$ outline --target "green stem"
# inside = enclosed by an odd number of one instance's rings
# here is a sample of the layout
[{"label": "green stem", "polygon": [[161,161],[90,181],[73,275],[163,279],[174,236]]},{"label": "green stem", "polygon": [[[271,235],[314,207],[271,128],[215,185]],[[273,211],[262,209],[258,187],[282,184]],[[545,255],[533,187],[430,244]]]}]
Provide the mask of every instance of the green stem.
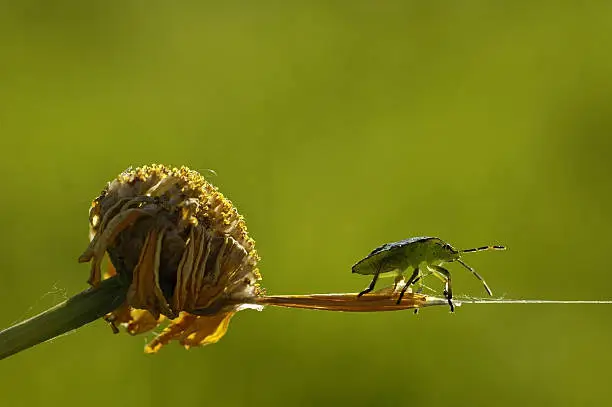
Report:
[{"label": "green stem", "polygon": [[99,286],[84,291],[36,316],[12,326],[0,332],[0,360],[62,334],[76,329],[101,317],[119,307],[126,299],[128,285],[118,275],[101,282]]}]

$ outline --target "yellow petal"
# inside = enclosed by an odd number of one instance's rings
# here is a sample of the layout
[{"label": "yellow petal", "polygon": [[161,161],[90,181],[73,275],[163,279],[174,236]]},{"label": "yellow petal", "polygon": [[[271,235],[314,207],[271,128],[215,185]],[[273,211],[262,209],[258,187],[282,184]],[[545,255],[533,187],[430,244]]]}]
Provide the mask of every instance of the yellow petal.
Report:
[{"label": "yellow petal", "polygon": [[125,325],[127,332],[132,335],[140,334],[151,330],[157,327],[166,318],[161,314],[157,320],[151,313],[146,310],[132,308],[126,303],[125,303],[114,311],[105,316],[105,320],[110,323],[115,327],[120,324]]},{"label": "yellow petal", "polygon": [[159,335],[145,346],[145,353],[156,353],[163,346],[173,340],[177,340],[186,348],[197,346],[202,346],[219,341],[226,334],[231,317],[236,313],[232,311],[211,316],[198,316],[184,312],[176,319],[171,321],[170,325]]}]

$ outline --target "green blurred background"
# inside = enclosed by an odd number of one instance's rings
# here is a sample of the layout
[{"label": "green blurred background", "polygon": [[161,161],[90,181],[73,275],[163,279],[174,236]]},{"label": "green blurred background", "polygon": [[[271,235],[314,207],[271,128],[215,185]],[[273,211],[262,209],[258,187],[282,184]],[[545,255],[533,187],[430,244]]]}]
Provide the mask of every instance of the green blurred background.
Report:
[{"label": "green blurred background", "polygon": [[[246,2],[174,4],[167,2],[62,2],[28,1],[0,5],[0,168],[2,172],[0,326],[37,313],[86,287],[89,267],[75,261],[87,244],[87,213],[90,202],[110,179],[127,167],[157,162],[217,171],[212,180],[245,216],[262,258],[263,283],[270,294],[357,291],[368,285],[369,277],[351,275],[350,266],[379,244],[417,235],[435,235],[461,248],[497,242],[509,246],[508,252],[472,254],[468,262],[485,276],[496,295],[510,298],[611,299],[612,156],[612,7],[610,3],[442,2]],[[142,354],[145,337],[115,336],[102,321],[0,362],[2,405],[110,406],[119,405],[181,406],[440,405],[504,406],[529,405],[605,405],[610,395],[611,305],[464,305],[452,316],[444,306],[419,313],[349,314],[277,309],[237,314],[225,338],[214,346],[186,351],[174,343],[153,357]],[[482,286],[461,268],[451,264],[456,294],[484,296]]]}]

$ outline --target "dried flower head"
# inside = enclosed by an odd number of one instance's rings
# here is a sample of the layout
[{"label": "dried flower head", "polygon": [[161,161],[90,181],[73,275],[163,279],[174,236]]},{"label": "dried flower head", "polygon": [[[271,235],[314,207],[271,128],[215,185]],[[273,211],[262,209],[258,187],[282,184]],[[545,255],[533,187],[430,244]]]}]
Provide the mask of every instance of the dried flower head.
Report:
[{"label": "dried flower head", "polygon": [[102,280],[101,263],[107,251],[113,265],[105,275],[124,274],[130,283],[126,303],[106,317],[116,332],[118,324],[123,324],[129,333],[136,334],[153,329],[166,318],[171,319],[168,326],[145,350],[153,353],[170,340],[178,340],[187,347],[216,342],[225,332],[231,316],[241,308],[241,300],[245,303],[261,294],[258,282],[261,278],[257,267],[258,257],[243,218],[229,200],[199,174],[185,167],[171,168],[159,164],[124,171],[103,190],[100,196],[93,201],[89,216],[91,244],[79,258],[79,262],[91,262],[90,284],[96,286]]}]

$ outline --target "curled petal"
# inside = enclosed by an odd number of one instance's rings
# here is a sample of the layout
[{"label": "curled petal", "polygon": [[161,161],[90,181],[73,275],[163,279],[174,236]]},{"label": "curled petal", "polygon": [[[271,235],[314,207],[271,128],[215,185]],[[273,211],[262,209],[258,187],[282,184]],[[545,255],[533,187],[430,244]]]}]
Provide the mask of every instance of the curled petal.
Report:
[{"label": "curled petal", "polygon": [[172,318],[177,315],[170,309],[159,285],[159,267],[161,251],[161,243],[165,232],[154,229],[146,236],[144,247],[140,255],[140,259],[133,271],[133,279],[128,294],[127,300],[132,307],[136,308],[149,310],[157,320],[160,313]]}]

